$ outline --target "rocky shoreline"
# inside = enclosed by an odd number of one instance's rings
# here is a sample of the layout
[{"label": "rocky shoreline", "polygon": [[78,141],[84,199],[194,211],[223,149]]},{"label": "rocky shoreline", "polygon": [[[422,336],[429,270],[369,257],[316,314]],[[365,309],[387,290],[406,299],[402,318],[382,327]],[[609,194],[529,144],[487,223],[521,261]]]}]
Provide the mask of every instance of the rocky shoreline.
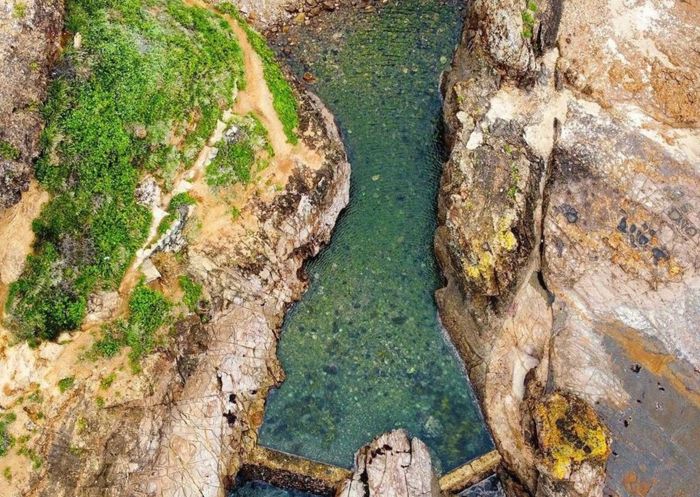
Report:
[{"label": "rocky shoreline", "polygon": [[[700,446],[683,435],[698,429],[698,336],[690,331],[697,319],[700,289],[696,235],[698,205],[698,120],[696,103],[698,57],[683,50],[698,35],[691,19],[698,8],[680,2],[654,6],[600,1],[584,8],[559,2],[476,1],[472,5],[451,70],[443,81],[445,119],[451,156],[443,172],[435,246],[448,285],[436,293],[442,319],[463,358],[503,462],[501,476],[508,495],[567,496],[602,496],[693,495],[698,479],[686,461],[697,461]],[[653,8],[646,22],[641,19],[643,8]]]},{"label": "rocky shoreline", "polygon": [[[304,259],[314,255],[329,239],[335,220],[348,201],[350,169],[331,115],[314,95],[304,94],[301,99],[302,123],[300,133],[311,147],[324,153],[325,161],[316,171],[297,163],[286,188],[269,202],[260,200],[251,208],[260,226],[243,237],[223,234],[216,240],[203,240],[187,247],[188,272],[203,284],[211,305],[204,318],[193,316],[177,323],[176,343],[150,358],[142,374],[144,395],[97,407],[86,391],[74,396],[44,428],[40,444],[48,458],[21,495],[193,495],[222,496],[230,485],[248,451],[254,448],[267,392],[284,378],[275,354],[279,328],[288,306],[301,295],[306,285],[301,269]],[[79,458],[70,447],[84,447]]]}]

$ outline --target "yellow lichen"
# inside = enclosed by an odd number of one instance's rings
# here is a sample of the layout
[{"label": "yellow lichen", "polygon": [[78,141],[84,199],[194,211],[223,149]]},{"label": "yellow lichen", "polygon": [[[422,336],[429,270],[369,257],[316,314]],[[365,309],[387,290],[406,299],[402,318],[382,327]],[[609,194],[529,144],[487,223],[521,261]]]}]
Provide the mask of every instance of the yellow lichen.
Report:
[{"label": "yellow lichen", "polygon": [[477,253],[478,261],[476,264],[465,265],[465,271],[467,276],[474,280],[481,279],[479,278],[487,279],[492,276],[494,268],[494,259],[491,253],[487,251],[480,251]]},{"label": "yellow lichen", "polygon": [[542,453],[542,461],[553,477],[557,479],[566,479],[575,467],[585,461],[598,462],[604,464],[610,452],[607,431],[594,410],[580,398],[568,394],[554,393],[545,400],[537,405],[535,409],[535,418],[537,425],[539,447]]},{"label": "yellow lichen", "polygon": [[506,216],[499,219],[497,234],[496,235],[496,242],[497,246],[507,251],[514,251],[518,244],[517,239],[510,229],[512,218],[511,216]]}]

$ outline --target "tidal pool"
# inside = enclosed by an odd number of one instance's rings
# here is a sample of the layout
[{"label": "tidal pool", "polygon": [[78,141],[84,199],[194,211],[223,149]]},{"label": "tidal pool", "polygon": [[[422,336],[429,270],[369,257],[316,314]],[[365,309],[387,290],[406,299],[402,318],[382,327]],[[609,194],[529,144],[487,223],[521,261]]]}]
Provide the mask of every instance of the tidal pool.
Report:
[{"label": "tidal pool", "polygon": [[288,377],[281,387],[270,394],[260,435],[261,445],[350,468],[356,450],[382,432],[400,427],[421,438],[431,448],[439,471],[447,471],[492,448],[460,362],[441,331],[433,293],[442,284],[432,247],[436,218],[436,194],[443,159],[439,135],[441,105],[438,87],[440,72],[448,66],[462,23],[460,4],[433,0],[400,0],[371,13],[358,10],[339,11],[314,20],[310,26],[293,28],[286,36],[288,63],[300,77],[309,71],[317,80],[309,87],[321,97],[339,121],[352,166],[351,205],[340,218],[330,245],[305,267],[310,279],[310,289],[286,316],[278,353]]}]

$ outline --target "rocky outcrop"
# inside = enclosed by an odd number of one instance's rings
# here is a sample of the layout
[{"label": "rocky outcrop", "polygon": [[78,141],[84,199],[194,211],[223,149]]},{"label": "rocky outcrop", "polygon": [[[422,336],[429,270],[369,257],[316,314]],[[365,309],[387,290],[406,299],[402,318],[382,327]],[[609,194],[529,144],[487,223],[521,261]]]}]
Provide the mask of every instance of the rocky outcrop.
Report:
[{"label": "rocky outcrop", "polygon": [[8,0],[0,5],[0,73],[0,211],[17,203],[28,188],[32,173],[32,162],[39,152],[39,139],[42,125],[40,107],[46,95],[49,68],[58,51],[63,17],[63,2],[59,0]]},{"label": "rocky outcrop", "polygon": [[142,385],[132,386],[119,398],[106,398],[104,391],[97,406],[93,397],[101,391],[76,391],[57,413],[50,413],[36,448],[46,458],[22,495],[49,496],[222,496],[256,442],[267,392],[284,378],[276,357],[276,345],[283,316],[290,303],[299,298],[306,285],[300,266],[328,241],[337,216],[349,200],[349,166],[332,117],[315,96],[304,95],[301,131],[306,143],[323,157],[323,164],[311,166],[300,161],[290,165],[293,170],[284,190],[268,198],[258,197],[240,214],[248,219],[244,230],[231,223],[205,227],[215,230],[215,236],[193,237],[186,250],[187,273],[203,284],[209,305],[175,323],[171,344],[149,357],[141,374],[131,380]]},{"label": "rocky outcrop", "polygon": [[496,445],[503,456],[502,480],[509,495],[585,496],[614,495],[625,497],[644,495],[695,495],[698,479],[690,461],[699,459],[700,445],[685,435],[700,427],[700,412],[697,394],[700,339],[695,332],[700,292],[697,244],[700,134],[697,108],[699,53],[688,48],[698,43],[697,4],[603,1],[590,3],[474,1],[452,67],[443,82],[447,136],[451,151],[441,182],[436,250],[448,284],[436,294],[444,323],[466,363]]},{"label": "rocky outcrop", "polygon": [[358,451],[355,457],[355,469],[352,477],[338,493],[339,497],[440,497],[440,488],[433,470],[430,454],[426,445],[417,438],[410,438],[405,430],[395,430],[379,436]]}]

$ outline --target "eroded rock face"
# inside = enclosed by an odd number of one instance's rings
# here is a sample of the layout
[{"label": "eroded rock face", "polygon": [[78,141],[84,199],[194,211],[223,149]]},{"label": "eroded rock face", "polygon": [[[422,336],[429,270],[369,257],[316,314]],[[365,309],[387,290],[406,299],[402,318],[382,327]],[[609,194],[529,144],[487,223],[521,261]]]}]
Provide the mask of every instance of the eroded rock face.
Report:
[{"label": "eroded rock face", "polygon": [[[436,234],[436,251],[447,278],[447,286],[437,293],[442,319],[466,362],[486,418],[504,462],[502,479],[510,495],[601,496],[605,479],[607,495],[694,495],[699,480],[690,462],[700,457],[700,444],[686,435],[700,427],[697,318],[700,311],[697,234],[700,199],[700,140],[697,111],[699,53],[686,49],[698,41],[696,3],[600,0],[592,3],[474,2],[452,68],[443,84],[450,158],[444,170],[439,197],[440,226]],[[543,446],[541,409],[556,391],[573,404],[586,401],[612,433],[612,453],[605,478],[605,461],[589,454],[561,479],[545,464],[551,449]]]},{"label": "eroded rock face", "polygon": [[42,122],[39,110],[46,95],[49,67],[57,52],[63,19],[63,2],[59,0],[7,0],[0,5],[0,79],[0,211],[19,202],[22,193],[28,189],[32,173],[32,160],[37,156]]},{"label": "eroded rock face", "polygon": [[339,497],[440,497],[439,483],[433,471],[429,452],[424,443],[416,438],[410,438],[405,430],[395,430],[378,436],[369,444],[358,451],[355,457],[355,469],[352,479],[347,482],[339,492]]},{"label": "eroded rock face", "polygon": [[337,217],[348,201],[350,168],[332,117],[315,96],[303,95],[301,136],[325,157],[320,167],[297,162],[285,189],[268,199],[256,198],[248,230],[218,227],[216,237],[203,237],[187,246],[188,273],[201,283],[211,304],[202,317],[191,316],[176,323],[173,342],[148,358],[142,374],[132,380],[142,382],[141,388],[132,385],[124,399],[105,398],[100,409],[95,407],[94,392],[76,392],[59,413],[50,413],[38,448],[47,458],[21,495],[47,496],[193,496],[222,497],[241,466],[241,462],[255,445],[268,391],[284,378],[276,357],[277,336],[287,306],[299,297],[307,285],[300,270],[305,259],[317,253],[329,239]]}]

